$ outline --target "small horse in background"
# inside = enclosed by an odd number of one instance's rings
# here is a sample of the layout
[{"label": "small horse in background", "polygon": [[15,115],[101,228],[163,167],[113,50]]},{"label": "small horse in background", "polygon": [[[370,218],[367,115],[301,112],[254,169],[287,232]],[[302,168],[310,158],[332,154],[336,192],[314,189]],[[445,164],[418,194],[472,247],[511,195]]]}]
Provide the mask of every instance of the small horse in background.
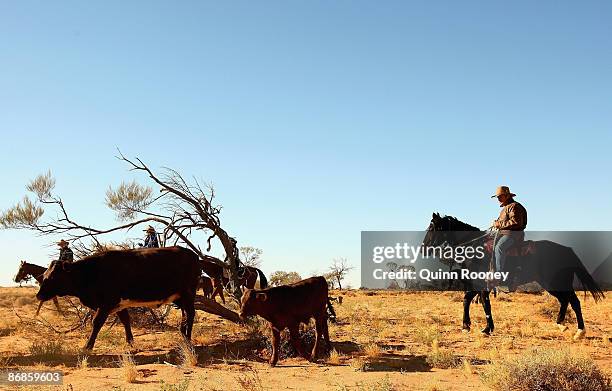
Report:
[{"label": "small horse in background", "polygon": [[[218,294],[225,305],[225,299],[223,293],[223,288],[227,286],[230,281],[228,277],[224,276],[224,268],[210,261],[205,258],[202,263],[202,269],[212,280],[213,290],[211,298],[214,300]],[[242,274],[239,273],[238,284],[249,289],[254,289],[258,276],[260,281],[260,290],[268,287],[267,279],[262,271],[257,268],[249,266],[242,267]]]},{"label": "small horse in background", "polygon": [[202,275],[199,282],[198,286],[198,290],[202,289],[205,298],[209,299],[212,297],[213,293],[213,283],[211,279],[211,278]]},{"label": "small horse in background", "polygon": [[[20,285],[24,282],[26,282],[32,278],[34,278],[39,285],[40,285],[43,279],[43,275],[47,269],[47,268],[26,262],[27,261],[21,261],[19,269],[14,279],[14,283],[19,283]],[[53,302],[58,312],[62,315],[64,315],[59,305],[57,297],[53,297]]]}]

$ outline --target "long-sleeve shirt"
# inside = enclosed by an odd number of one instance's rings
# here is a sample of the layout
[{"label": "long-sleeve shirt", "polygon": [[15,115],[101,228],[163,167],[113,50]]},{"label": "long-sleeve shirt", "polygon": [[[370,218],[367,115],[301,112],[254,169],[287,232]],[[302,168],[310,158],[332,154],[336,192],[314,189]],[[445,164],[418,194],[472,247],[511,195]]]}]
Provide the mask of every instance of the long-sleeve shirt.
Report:
[{"label": "long-sleeve shirt", "polygon": [[157,233],[153,232],[149,234],[148,235],[145,240],[144,245],[143,247],[148,248],[155,248],[159,247],[159,241],[158,243]]}]

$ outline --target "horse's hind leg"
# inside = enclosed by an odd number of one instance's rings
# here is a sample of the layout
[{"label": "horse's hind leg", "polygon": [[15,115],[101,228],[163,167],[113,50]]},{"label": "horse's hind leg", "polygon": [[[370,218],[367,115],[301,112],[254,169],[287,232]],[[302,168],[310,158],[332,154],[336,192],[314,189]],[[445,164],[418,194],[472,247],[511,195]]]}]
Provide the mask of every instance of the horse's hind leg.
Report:
[{"label": "horse's hind leg", "polygon": [[462,331],[470,331],[471,326],[470,313],[469,315],[471,300],[479,293],[475,291],[467,291],[464,293],[463,308],[463,314]]},{"label": "horse's hind leg", "polygon": [[486,335],[490,335],[494,330],[494,324],[492,316],[490,300],[489,295],[489,291],[480,291],[480,295],[483,307],[486,317],[487,324],[485,328],[481,332]]},{"label": "horse's hind leg", "polygon": [[560,304],[560,308],[556,322],[558,329],[563,332],[569,328],[563,324],[565,318],[567,309],[569,302],[569,292],[548,292],[552,295],[557,298]]},{"label": "horse's hind leg", "polygon": [[585,329],[581,307],[580,302],[575,292],[569,292],[569,301],[571,305],[577,319],[578,330],[577,331],[573,338],[576,340],[583,338],[585,335]]}]

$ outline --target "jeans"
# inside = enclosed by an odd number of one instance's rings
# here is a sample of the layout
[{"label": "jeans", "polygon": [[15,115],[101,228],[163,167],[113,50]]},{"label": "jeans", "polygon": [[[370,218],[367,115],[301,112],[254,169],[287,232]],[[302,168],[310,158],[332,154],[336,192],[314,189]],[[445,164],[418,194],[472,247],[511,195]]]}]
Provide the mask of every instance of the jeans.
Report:
[{"label": "jeans", "polygon": [[495,246],[495,261],[496,271],[502,271],[505,263],[506,252],[515,242],[514,238],[508,235],[504,235],[499,237]]}]

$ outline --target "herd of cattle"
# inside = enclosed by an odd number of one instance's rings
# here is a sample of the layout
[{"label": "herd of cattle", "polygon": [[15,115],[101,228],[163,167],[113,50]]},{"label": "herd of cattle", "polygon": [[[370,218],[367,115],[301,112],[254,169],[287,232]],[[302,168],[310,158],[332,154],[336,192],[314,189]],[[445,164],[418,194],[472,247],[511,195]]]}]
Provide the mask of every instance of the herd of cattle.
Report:
[{"label": "herd of cattle", "polygon": [[[130,345],[133,341],[128,307],[157,307],[163,304],[172,303],[182,310],[180,329],[185,338],[190,339],[195,315],[195,300],[197,289],[202,288],[206,296],[213,297],[215,279],[201,278],[202,271],[210,267],[211,263],[201,259],[191,250],[180,247],[127,250],[114,250],[90,256],[74,263],[56,261],[37,279],[41,286],[36,296],[41,303],[62,296],[73,296],[78,298],[82,304],[94,311],[93,327],[85,348],[92,350],[98,333],[110,314],[116,314],[125,328],[126,340]],[[333,312],[328,296],[328,285],[324,277],[313,277],[294,284],[262,289],[246,289],[241,300],[240,317],[243,321],[249,316],[259,315],[270,323],[272,334],[272,354],[269,361],[272,366],[277,364],[280,341],[280,332],[288,327],[292,345],[302,357],[314,360],[322,337],[329,348],[330,344],[327,322],[328,308]],[[300,322],[308,323],[311,318],[315,319],[316,339],[311,353],[305,352],[299,339],[298,331]],[[266,286],[264,277],[262,286]]]}]

